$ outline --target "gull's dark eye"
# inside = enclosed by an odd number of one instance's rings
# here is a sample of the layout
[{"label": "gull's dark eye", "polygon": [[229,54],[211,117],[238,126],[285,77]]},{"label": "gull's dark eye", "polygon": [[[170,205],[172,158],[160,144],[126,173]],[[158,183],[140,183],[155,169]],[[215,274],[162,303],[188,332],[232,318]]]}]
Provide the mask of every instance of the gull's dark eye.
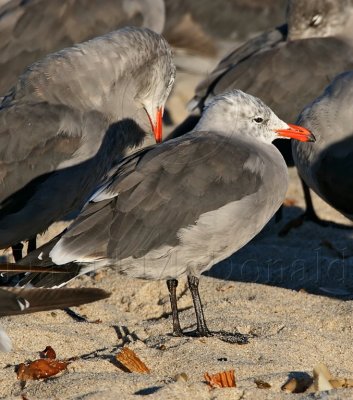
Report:
[{"label": "gull's dark eye", "polygon": [[254,121],[254,122],[258,123],[262,123],[263,122],[263,118],[261,117],[257,117],[253,119]]}]

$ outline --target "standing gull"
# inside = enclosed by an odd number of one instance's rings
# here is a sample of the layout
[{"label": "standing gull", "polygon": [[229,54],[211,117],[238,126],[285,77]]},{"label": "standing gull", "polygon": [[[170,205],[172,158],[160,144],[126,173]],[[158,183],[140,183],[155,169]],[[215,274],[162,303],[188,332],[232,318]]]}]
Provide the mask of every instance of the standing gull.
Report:
[{"label": "standing gull", "polygon": [[[111,178],[104,188],[99,190],[64,234],[36,252],[37,258],[32,254],[22,260],[21,265],[64,265],[73,272],[69,277],[112,264],[117,271],[133,277],[148,279],[166,279],[170,295],[173,319],[173,333],[178,336],[183,334],[179,321],[176,300],[176,287],[180,276],[187,275],[197,319],[196,335],[207,336],[211,334],[206,324],[198,291],[199,275],[235,252],[251,240],[266,224],[282,203],[287,189],[288,174],[283,157],[271,143],[277,136],[306,141],[314,140],[309,131],[282,121],[260,100],[237,90],[219,96],[208,106],[198,124],[192,132],[181,137],[142,151],[125,159],[111,174]],[[63,275],[37,275],[29,274],[25,280],[36,286],[52,286],[64,284]]]},{"label": "standing gull", "polygon": [[165,11],[164,0],[49,0],[29,0],[25,1],[17,0],[10,0],[0,8],[0,96],[5,94],[8,89],[15,83],[19,74],[29,65],[48,54],[87,40],[127,26],[143,26],[161,34],[165,19]]},{"label": "standing gull", "polygon": [[147,29],[126,28],[50,55],[33,65],[21,75],[16,85],[3,100],[0,106],[0,249],[12,246],[23,240],[30,239],[47,229],[50,224],[64,217],[69,213],[80,209],[110,168],[130,149],[142,145],[151,126],[157,143],[162,140],[162,117],[164,105],[173,84],[175,71],[169,46],[161,36]]},{"label": "standing gull", "polygon": [[338,76],[325,90],[323,94],[306,107],[299,117],[298,121],[313,131],[317,139],[316,145],[292,143],[293,157],[300,175],[307,185],[325,201],[353,221],[353,111],[351,106],[353,102],[353,72],[347,72]]}]

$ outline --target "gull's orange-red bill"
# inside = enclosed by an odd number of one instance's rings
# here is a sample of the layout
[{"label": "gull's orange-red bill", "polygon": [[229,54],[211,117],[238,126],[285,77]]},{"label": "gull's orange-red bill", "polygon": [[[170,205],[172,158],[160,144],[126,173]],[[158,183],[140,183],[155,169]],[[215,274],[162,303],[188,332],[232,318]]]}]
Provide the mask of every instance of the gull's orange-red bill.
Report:
[{"label": "gull's orange-red bill", "polygon": [[282,137],[294,139],[299,141],[308,142],[315,142],[315,136],[307,129],[303,127],[296,125],[292,124],[288,124],[289,128],[285,129],[276,130],[276,134],[277,133],[279,137]]}]

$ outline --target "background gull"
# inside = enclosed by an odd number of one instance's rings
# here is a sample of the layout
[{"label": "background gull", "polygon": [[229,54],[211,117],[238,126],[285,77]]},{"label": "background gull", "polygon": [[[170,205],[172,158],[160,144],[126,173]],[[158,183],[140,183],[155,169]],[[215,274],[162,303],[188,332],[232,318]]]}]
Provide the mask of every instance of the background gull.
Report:
[{"label": "background gull", "polygon": [[300,115],[298,120],[315,134],[317,141],[314,146],[292,143],[294,161],[300,175],[307,185],[325,201],[348,218],[353,220],[353,111],[351,105],[353,101],[353,72],[347,72],[336,77],[320,96],[307,106]]},{"label": "background gull", "polygon": [[174,80],[174,67],[169,46],[161,36],[147,29],[126,28],[53,54],[34,64],[21,75],[17,84],[2,101],[0,110],[0,248],[12,246],[21,241],[33,238],[38,233],[42,232],[52,223],[74,211],[79,210],[112,165],[130,149],[143,145],[151,126],[157,141],[161,141],[163,108]]},{"label": "background gull", "polygon": [[[321,0],[288,0],[287,24],[254,38],[228,54],[209,75],[206,79],[200,82],[195,91],[195,95],[190,104],[190,108],[195,108],[197,115],[190,116],[169,137],[176,137],[190,130],[197,122],[202,108],[215,96],[233,88],[240,89],[260,98],[284,120],[290,122],[294,122],[302,108],[311,101],[314,97],[319,95],[324,88],[338,73],[353,68],[353,32],[352,15],[353,7],[351,1]],[[285,158],[288,165],[293,166],[290,143],[281,141],[276,144]],[[319,221],[315,214],[309,209],[308,218]]]},{"label": "background gull", "polygon": [[[142,26],[163,34],[177,52],[177,60],[181,68],[196,71],[214,64],[214,57],[220,53],[228,40],[243,40],[250,35],[270,26],[283,18],[285,0],[253,0],[245,2],[241,0],[191,1],[179,0],[25,0],[0,1],[0,34],[1,38],[0,49],[0,97],[16,82],[18,76],[24,68],[47,54],[126,26]],[[246,23],[251,18],[252,24]]]}]

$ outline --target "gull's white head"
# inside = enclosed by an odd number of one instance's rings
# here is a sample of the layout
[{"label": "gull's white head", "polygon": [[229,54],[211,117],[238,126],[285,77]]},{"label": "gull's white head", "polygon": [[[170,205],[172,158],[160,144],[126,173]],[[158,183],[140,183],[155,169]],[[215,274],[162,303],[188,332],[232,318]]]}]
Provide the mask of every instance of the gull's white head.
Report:
[{"label": "gull's white head", "polygon": [[269,143],[278,138],[291,138],[302,141],[313,141],[314,137],[309,131],[301,127],[286,123],[279,119],[274,112],[259,99],[255,97],[238,90],[234,90],[215,97],[206,107],[198,124],[194,129],[198,131],[204,130],[217,132],[229,136],[245,137],[258,140]]}]

